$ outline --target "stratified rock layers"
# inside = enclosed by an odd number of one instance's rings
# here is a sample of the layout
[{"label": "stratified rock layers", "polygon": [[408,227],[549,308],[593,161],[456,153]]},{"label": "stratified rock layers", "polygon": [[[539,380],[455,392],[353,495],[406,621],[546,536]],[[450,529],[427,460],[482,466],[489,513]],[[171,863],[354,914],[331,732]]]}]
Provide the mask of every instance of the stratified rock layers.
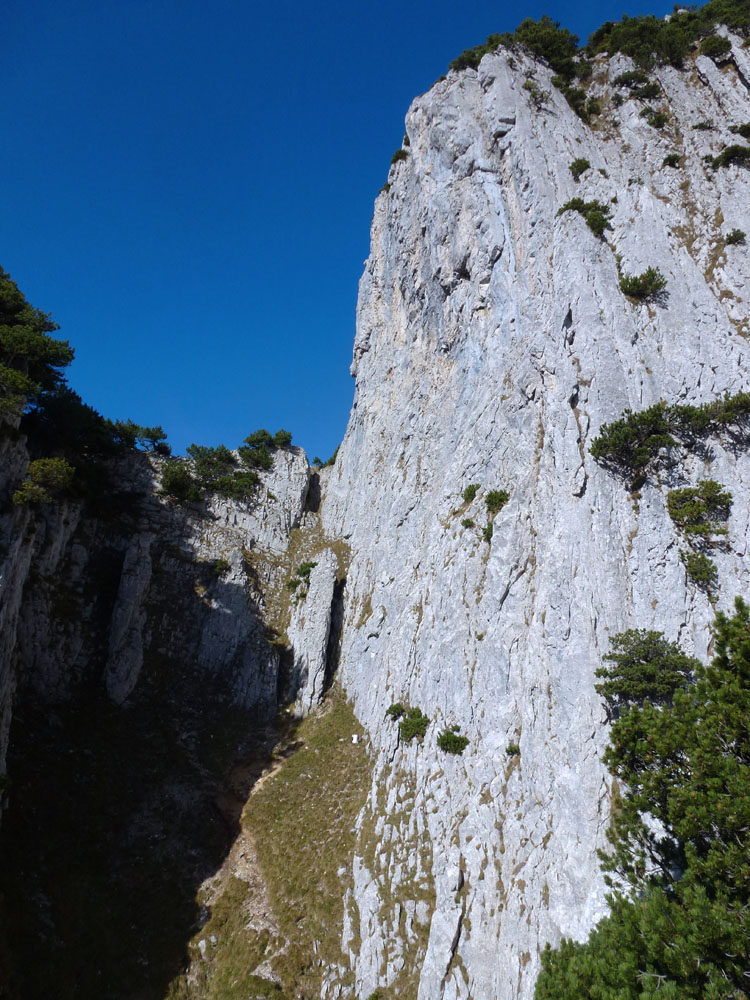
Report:
[{"label": "stratified rock layers", "polygon": [[[708,459],[686,458],[666,482],[649,481],[638,496],[592,461],[588,448],[602,423],[659,400],[701,402],[747,388],[749,251],[724,244],[723,234],[736,227],[750,232],[750,173],[738,165],[712,171],[703,160],[736,140],[728,126],[750,120],[748,51],[733,37],[733,59],[722,69],[701,55],[683,70],[656,70],[670,122],[658,131],[641,116],[642,101],[612,105],[612,79],[633,65],[623,57],[597,61],[591,92],[604,108],[594,129],[576,117],[542,65],[516,52],[485,56],[478,71],[454,72],[413,103],[407,117],[408,155],[390,169],[389,186],[376,201],[369,259],[361,282],[353,370],[357,392],[347,433],[324,491],[323,526],[352,547],[339,673],[375,745],[377,760],[370,806],[362,815],[347,939],[359,994],[418,977],[420,1000],[462,997],[529,998],[543,944],[567,935],[582,939],[606,908],[595,850],[604,846],[613,790],[600,758],[608,733],[593,677],[612,635],[630,626],[658,628],[701,657],[707,653],[714,610],[706,594],[688,582],[664,499],[668,486],[714,477],[734,493],[727,551],[715,554],[721,581],[720,608],[747,591],[746,548],[750,459],[717,439]],[[432,719],[424,743],[402,744],[384,711],[395,700],[419,707]],[[658,302],[638,304],[621,294],[618,278],[656,266],[668,281]],[[609,204],[612,228],[599,240],[577,212],[556,213],[574,196]],[[438,732],[455,723],[471,741],[462,756],[445,755],[435,746]],[[504,488],[511,499],[495,517],[486,511],[486,494]],[[524,83],[528,73],[550,98],[538,109]],[[583,156],[591,166],[576,184],[568,165]],[[473,502],[464,503],[461,492],[471,483],[480,486]],[[682,157],[678,168],[662,166],[670,152]],[[707,119],[713,130],[692,128]]]}]

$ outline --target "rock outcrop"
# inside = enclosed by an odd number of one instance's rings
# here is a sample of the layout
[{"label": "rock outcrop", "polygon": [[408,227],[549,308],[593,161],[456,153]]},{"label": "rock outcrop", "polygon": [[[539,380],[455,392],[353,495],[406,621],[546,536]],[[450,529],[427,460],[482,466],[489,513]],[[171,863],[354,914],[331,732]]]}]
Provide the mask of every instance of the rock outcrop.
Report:
[{"label": "rock outcrop", "polygon": [[[749,456],[735,443],[712,439],[710,456],[690,457],[631,496],[626,483],[596,465],[588,451],[603,422],[662,400],[698,403],[749,388],[747,343],[750,254],[723,239],[734,227],[750,232],[750,173],[740,165],[714,169],[704,161],[737,140],[729,128],[750,120],[748,50],[732,35],[732,58],[720,67],[700,54],[683,69],[654,70],[668,122],[661,130],[648,125],[639,100],[612,103],[614,77],[633,67],[627,57],[597,58],[590,92],[603,106],[594,128],[577,118],[540,62],[503,49],[483,59],[479,69],[453,73],[412,104],[405,121],[409,143],[376,202],[370,252],[360,287],[354,359],[356,393],[350,423],[322,503],[324,525],[352,547],[340,668],[343,682],[377,749],[372,815],[361,815],[355,891],[357,995],[419,979],[419,998],[530,998],[543,944],[566,935],[582,940],[605,909],[596,849],[604,846],[613,790],[600,758],[608,731],[593,677],[612,635],[629,627],[655,628],[705,658],[715,606],[686,576],[679,540],[664,503],[667,487],[714,477],[734,493],[727,548],[715,555],[721,582],[719,607],[748,592],[747,548]],[[401,744],[384,711],[396,700],[421,708],[432,721],[422,746]],[[657,267],[668,281],[659,300],[641,304],[622,295],[619,278]],[[610,207],[612,227],[599,239],[576,211],[558,212],[575,195]],[[455,723],[470,740],[461,757],[440,752],[435,735]],[[487,492],[506,489],[511,498],[495,516],[486,509]],[[591,163],[577,184],[569,167],[576,157]],[[409,901],[431,898],[427,912],[404,911]],[[470,483],[480,486],[471,503],[461,498]]]}]

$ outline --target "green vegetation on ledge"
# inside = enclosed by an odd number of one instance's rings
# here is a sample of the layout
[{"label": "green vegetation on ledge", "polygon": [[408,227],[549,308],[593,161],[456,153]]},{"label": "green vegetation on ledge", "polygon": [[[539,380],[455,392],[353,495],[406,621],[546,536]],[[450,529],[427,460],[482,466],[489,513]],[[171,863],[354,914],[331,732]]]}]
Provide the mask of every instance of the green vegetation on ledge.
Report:
[{"label": "green vegetation on ledge", "polygon": [[625,410],[623,416],[610,424],[603,424],[598,435],[591,444],[590,452],[597,462],[617,472],[634,474],[642,478],[653,468],[668,460],[670,451],[680,446],[697,451],[702,441],[711,436],[728,433],[739,442],[744,442],[750,421],[750,393],[740,392],[733,396],[727,395],[721,399],[699,405],[671,404],[661,401],[640,412]]}]

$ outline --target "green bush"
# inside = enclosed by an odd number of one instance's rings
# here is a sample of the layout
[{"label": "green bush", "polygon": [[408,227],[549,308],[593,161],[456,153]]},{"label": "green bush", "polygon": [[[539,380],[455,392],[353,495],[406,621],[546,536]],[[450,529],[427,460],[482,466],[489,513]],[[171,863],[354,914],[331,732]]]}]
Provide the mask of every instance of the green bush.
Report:
[{"label": "green bush", "polygon": [[274,446],[278,449],[286,449],[290,447],[292,443],[292,432],[282,429],[276,431],[273,441],[274,441]]},{"label": "green bush", "polygon": [[493,515],[499,512],[503,508],[510,498],[510,494],[505,490],[494,490],[488,492],[485,499],[487,509],[489,514]]},{"label": "green bush", "polygon": [[173,459],[165,464],[161,477],[161,493],[174,499],[181,501],[197,502],[203,499],[203,491],[191,474],[185,462],[179,459]]},{"label": "green bush", "polygon": [[730,127],[729,131],[735,134],[739,134],[744,138],[750,141],[750,122]]},{"label": "green bush", "polygon": [[713,480],[702,480],[696,486],[672,490],[667,495],[667,510],[674,524],[687,535],[701,536],[709,540],[712,535],[727,535],[727,529],[719,523],[728,519],[733,499],[730,491],[725,491],[719,483]]},{"label": "green bush", "polygon": [[595,676],[604,679],[601,683],[595,684],[595,690],[604,698],[610,715],[613,710],[647,701],[652,704],[670,704],[675,691],[688,685],[698,661],[694,658],[687,656],[676,644],[667,640],[662,633],[643,629],[632,629],[611,637],[611,651],[603,657],[611,662],[611,666],[603,666],[595,671]]},{"label": "green bush", "polygon": [[520,755],[520,747],[518,743],[514,742],[510,742],[507,746],[505,752],[507,756],[512,757]]},{"label": "green bush", "polygon": [[587,202],[577,196],[565,203],[557,212],[557,217],[569,211],[575,211],[582,215],[588,226],[597,237],[601,237],[606,229],[612,228],[609,222],[611,211],[608,206],[597,201]]},{"label": "green bush", "polygon": [[224,576],[232,568],[230,563],[227,559],[219,557],[215,560],[212,568],[214,574],[218,577]]},{"label": "green bush", "polygon": [[734,164],[742,166],[746,165],[750,163],[750,146],[743,146],[739,144],[731,144],[724,149],[720,154],[712,159],[712,164],[715,169],[724,168]]},{"label": "green bush", "polygon": [[569,168],[574,179],[577,183],[584,172],[590,168],[590,163],[586,158],[579,157],[570,163]]},{"label": "green bush", "polygon": [[469,529],[475,527],[475,523],[473,519],[467,518],[461,521],[462,528]]},{"label": "green bush", "polygon": [[640,301],[645,301],[652,298],[665,288],[667,283],[666,279],[657,268],[650,267],[640,275],[622,276],[619,283],[619,287],[624,294]]},{"label": "green bush", "polygon": [[407,743],[417,736],[421,740],[425,735],[429,722],[429,718],[425,716],[419,708],[407,708],[399,724],[399,730],[401,738]]},{"label": "green bush", "polygon": [[731,43],[727,38],[717,35],[712,35],[701,41],[701,53],[715,61],[722,59],[727,53],[731,51]]},{"label": "green bush", "polygon": [[386,711],[386,715],[394,720],[400,719],[404,714],[406,710],[404,705],[400,702],[395,702]]},{"label": "green bush", "polygon": [[640,117],[645,118],[650,126],[660,131],[668,122],[668,116],[663,112],[658,111],[648,106],[643,108],[640,114]]},{"label": "green bush", "polygon": [[469,744],[468,738],[449,729],[445,729],[437,738],[437,745],[442,751],[453,754],[460,755]]},{"label": "green bush", "polygon": [[56,502],[71,486],[75,470],[66,460],[59,458],[42,458],[31,462],[26,471],[26,477],[22,484],[14,493],[12,499],[13,503],[17,505],[38,504],[48,504]]},{"label": "green bush", "polygon": [[680,165],[681,159],[679,155],[675,153],[670,153],[665,156],[663,160],[662,165],[664,167],[678,168]]},{"label": "green bush", "polygon": [[603,424],[598,435],[593,441],[589,451],[596,461],[615,470],[633,472],[643,477],[649,468],[657,464],[661,452],[681,445],[694,450],[699,441],[723,431],[745,436],[750,422],[750,393],[740,393],[697,406],[659,402],[646,409],[635,413],[626,408],[622,417],[611,424]]},{"label": "green bush", "polygon": [[655,82],[650,82],[635,88],[631,92],[631,96],[634,98],[644,100],[659,98],[662,92],[660,86]]},{"label": "green bush", "polygon": [[648,84],[649,80],[648,74],[641,70],[637,69],[631,71],[625,72],[617,76],[612,82],[614,86],[626,88],[631,91],[644,85]]},{"label": "green bush", "polygon": [[591,444],[590,452],[594,459],[602,464],[633,471],[644,470],[652,463],[661,449],[676,447],[679,443],[674,434],[674,428],[670,410],[665,402],[658,402],[644,411],[636,412],[626,409],[622,417],[611,424],[603,424],[598,435]]},{"label": "green bush", "polygon": [[687,576],[697,586],[705,591],[710,592],[715,588],[718,582],[718,570],[715,562],[703,553],[681,550],[680,556],[685,566]]},{"label": "green bush", "polygon": [[527,78],[522,86],[524,90],[528,92],[533,103],[537,109],[541,109],[548,101],[550,97],[550,92],[539,87],[535,80],[531,78]]},{"label": "green bush", "polygon": [[409,152],[402,148],[400,148],[394,152],[390,161],[392,166],[398,163],[398,162],[406,160],[409,156]]},{"label": "green bush", "polygon": [[464,489],[462,496],[465,503],[471,503],[475,498],[479,489],[479,484],[471,484]]},{"label": "green bush", "polygon": [[492,522],[488,522],[483,529],[482,534],[485,542],[490,543],[493,536],[494,528]]},{"label": "green bush", "polygon": [[317,566],[317,562],[311,561],[304,561],[298,567],[296,573],[297,577],[308,580],[310,575],[311,570]]},{"label": "green bush", "polygon": [[693,130],[706,131],[710,131],[714,129],[713,123],[707,120],[701,120],[692,126]]},{"label": "green bush", "polygon": [[741,245],[745,243],[746,236],[745,232],[737,228],[735,228],[725,235],[725,241],[726,245]]}]

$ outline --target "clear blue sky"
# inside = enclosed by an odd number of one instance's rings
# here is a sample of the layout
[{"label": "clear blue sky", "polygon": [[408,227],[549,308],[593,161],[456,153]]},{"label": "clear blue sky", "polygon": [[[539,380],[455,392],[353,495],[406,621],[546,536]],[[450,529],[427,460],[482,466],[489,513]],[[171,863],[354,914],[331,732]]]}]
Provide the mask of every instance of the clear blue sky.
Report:
[{"label": "clear blue sky", "polygon": [[[0,223],[0,261],[34,305],[51,313],[76,350],[69,384],[106,416],[164,426],[177,453],[192,442],[235,446],[256,427],[288,428],[309,453],[327,459],[343,435],[354,388],[348,372],[354,331],[357,285],[367,253],[372,204],[403,134],[403,117],[413,97],[428,88],[460,51],[545,12],[584,38],[604,20],[622,16],[623,3],[532,2],[501,6],[469,0],[387,0],[372,4],[278,0],[273,4],[224,0],[6,0],[0,68],[4,142],[0,178],[4,202]],[[673,4],[629,4],[627,13],[666,13]]]}]

